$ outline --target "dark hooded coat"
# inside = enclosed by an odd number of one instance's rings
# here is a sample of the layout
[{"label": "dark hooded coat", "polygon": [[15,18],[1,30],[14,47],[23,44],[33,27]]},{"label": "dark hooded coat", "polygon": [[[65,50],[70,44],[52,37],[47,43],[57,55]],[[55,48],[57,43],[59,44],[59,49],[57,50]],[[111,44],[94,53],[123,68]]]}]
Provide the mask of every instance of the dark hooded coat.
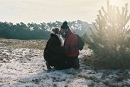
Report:
[{"label": "dark hooded coat", "polygon": [[53,50],[54,47],[57,47],[61,46],[61,42],[58,36],[54,34],[52,34],[51,33],[50,38],[47,42],[46,46],[44,50],[44,59],[47,61],[52,61],[62,56],[64,55],[62,53],[58,53],[54,51]]}]

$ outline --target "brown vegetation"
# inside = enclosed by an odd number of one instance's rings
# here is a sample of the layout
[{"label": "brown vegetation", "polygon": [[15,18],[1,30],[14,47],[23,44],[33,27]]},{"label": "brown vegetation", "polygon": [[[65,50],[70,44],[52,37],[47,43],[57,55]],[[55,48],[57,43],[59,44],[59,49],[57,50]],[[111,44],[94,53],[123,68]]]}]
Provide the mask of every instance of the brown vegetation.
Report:
[{"label": "brown vegetation", "polygon": [[46,42],[46,40],[25,40],[11,39],[2,39],[1,37],[0,42],[0,47],[14,48],[23,48],[36,49],[43,50],[45,46]]}]

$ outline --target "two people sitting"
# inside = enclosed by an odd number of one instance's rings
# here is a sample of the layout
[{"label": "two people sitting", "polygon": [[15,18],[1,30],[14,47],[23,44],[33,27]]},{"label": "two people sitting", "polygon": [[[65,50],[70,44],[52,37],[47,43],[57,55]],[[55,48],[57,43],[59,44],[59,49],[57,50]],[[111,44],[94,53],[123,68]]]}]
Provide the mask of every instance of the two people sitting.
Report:
[{"label": "two people sitting", "polygon": [[75,46],[78,42],[77,37],[74,33],[73,34],[69,27],[67,22],[66,21],[64,22],[63,23],[60,30],[57,28],[56,28],[52,30],[53,32],[52,34],[51,32],[50,38],[47,42],[46,46],[44,50],[44,58],[46,61],[46,63],[47,69],[51,69],[53,67],[58,70],[66,69],[71,68],[79,69],[80,65],[79,64],[78,54],[79,56],[79,49]]}]

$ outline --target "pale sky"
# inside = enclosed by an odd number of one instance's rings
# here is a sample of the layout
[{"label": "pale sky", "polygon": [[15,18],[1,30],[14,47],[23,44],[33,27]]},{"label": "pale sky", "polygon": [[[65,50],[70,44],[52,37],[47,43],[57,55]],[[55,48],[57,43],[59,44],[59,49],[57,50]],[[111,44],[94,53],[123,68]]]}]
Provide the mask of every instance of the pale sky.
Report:
[{"label": "pale sky", "polygon": [[[0,21],[5,22],[5,21],[10,22],[17,23],[21,22],[28,23],[35,22],[33,23],[38,23],[54,21],[58,20],[59,21],[66,21],[64,20],[71,21],[80,20],[90,22],[88,23],[92,23],[98,17],[95,15],[98,15],[98,11],[103,5],[106,9],[106,0],[0,0]],[[121,7],[125,5],[125,3],[129,3],[129,8],[130,8],[130,0],[110,0],[110,3],[116,3],[117,5],[117,6]],[[130,9],[129,9],[129,13],[130,13]]]}]

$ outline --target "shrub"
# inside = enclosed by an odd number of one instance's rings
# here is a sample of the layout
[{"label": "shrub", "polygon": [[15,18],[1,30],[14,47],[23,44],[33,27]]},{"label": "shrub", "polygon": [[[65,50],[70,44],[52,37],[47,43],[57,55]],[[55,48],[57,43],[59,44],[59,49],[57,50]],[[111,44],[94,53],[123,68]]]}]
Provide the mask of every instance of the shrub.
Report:
[{"label": "shrub", "polygon": [[128,14],[128,5],[127,3],[124,7],[123,6],[121,11],[118,9],[120,8],[115,6],[109,5],[109,1],[107,1],[107,10],[105,10],[103,6],[101,9],[100,11],[99,9],[99,15],[97,15],[96,23],[93,23],[95,29],[92,29],[90,26],[90,29],[92,33],[90,36],[86,34],[84,34],[83,39],[84,39],[86,44],[88,44],[88,47],[93,50],[95,58],[99,60],[97,62],[96,64],[100,65],[98,66],[103,66],[105,68],[112,68],[116,69],[121,68],[123,69],[130,68],[130,29],[128,25],[127,27],[127,24],[130,19],[130,14]]}]

